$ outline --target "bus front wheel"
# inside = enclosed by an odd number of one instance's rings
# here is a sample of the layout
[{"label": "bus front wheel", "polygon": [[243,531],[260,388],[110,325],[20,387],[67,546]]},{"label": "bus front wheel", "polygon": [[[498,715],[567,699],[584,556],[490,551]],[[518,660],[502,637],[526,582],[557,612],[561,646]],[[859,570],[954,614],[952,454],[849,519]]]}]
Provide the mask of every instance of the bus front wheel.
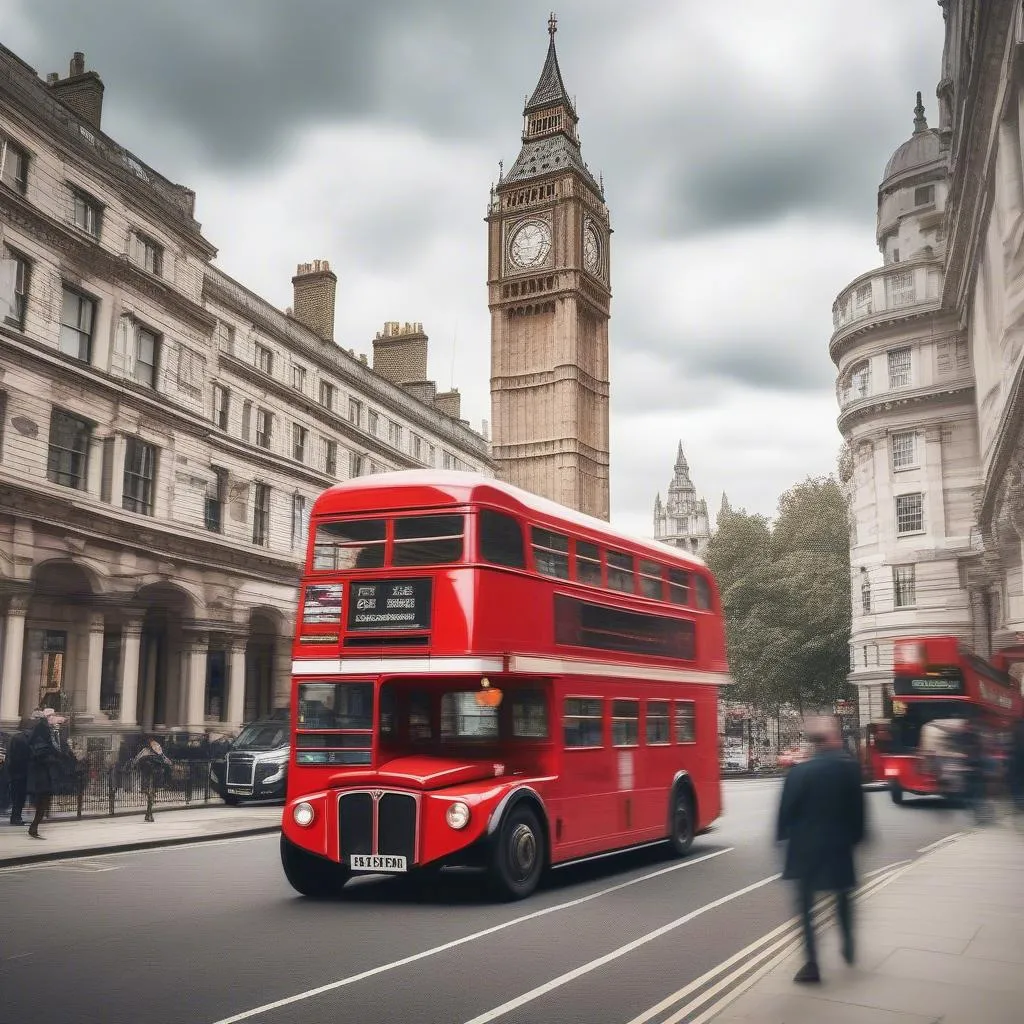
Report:
[{"label": "bus front wheel", "polygon": [[692,798],[684,786],[678,786],[674,794],[672,808],[670,841],[673,851],[680,856],[684,856],[689,850],[692,845],[695,834],[695,818]]},{"label": "bus front wheel", "polygon": [[283,870],[290,885],[301,895],[313,898],[323,898],[339,895],[349,877],[349,871],[340,865],[309,853],[294,845],[282,835],[280,841],[280,851]]},{"label": "bus front wheel", "polygon": [[898,780],[893,780],[890,784],[890,793],[893,804],[900,805],[904,802],[904,793],[901,785]]},{"label": "bus front wheel", "polygon": [[539,883],[545,863],[544,833],[536,812],[527,804],[519,804],[507,814],[501,826],[493,849],[490,872],[492,886],[502,898],[515,900],[524,898],[533,893]]}]

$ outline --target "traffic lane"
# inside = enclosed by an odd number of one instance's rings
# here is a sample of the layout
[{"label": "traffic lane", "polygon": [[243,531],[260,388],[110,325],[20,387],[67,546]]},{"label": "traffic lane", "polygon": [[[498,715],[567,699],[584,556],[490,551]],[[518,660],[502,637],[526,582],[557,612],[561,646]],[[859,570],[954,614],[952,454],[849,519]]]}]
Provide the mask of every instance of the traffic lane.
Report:
[{"label": "traffic lane", "polygon": [[496,1002],[502,1002],[626,944],[645,937],[689,913],[699,912],[709,903],[731,895],[751,880],[734,874],[731,851],[701,862],[698,858],[711,851],[695,843],[691,857],[668,865],[657,875],[554,914],[521,922],[514,928],[490,934],[380,974],[352,982],[339,971],[329,991],[314,992],[294,989],[295,1001],[280,1007],[236,1006],[218,1022],[246,1011],[258,1011],[244,1018],[262,1024],[294,1024],[316,1020],[347,1019],[391,1021],[411,1013],[418,1022],[448,1024],[474,1016]]},{"label": "traffic lane", "polygon": [[[667,859],[664,846],[555,872],[546,890],[523,904],[487,903],[477,876],[458,873],[429,888],[411,881],[369,877],[354,881],[341,901],[319,902],[298,899],[283,880],[273,844],[256,839],[248,846],[235,845],[227,863],[224,847],[103,857],[104,867],[121,860],[119,870],[82,873],[39,868],[19,873],[21,884],[12,889],[9,874],[4,885],[7,916],[5,934],[16,938],[5,957],[16,957],[19,987],[4,1003],[4,1012],[41,1022],[74,1020],[135,1021],[143,998],[149,1021],[210,1020],[242,1007],[319,985],[343,975],[361,972],[527,915],[534,915],[683,862]],[[49,988],[55,975],[63,982],[40,1007],[31,992]],[[189,993],[186,1008],[179,1006],[183,988]],[[569,911],[555,908],[547,920]],[[60,915],[61,928],[53,928],[55,913]]]}]

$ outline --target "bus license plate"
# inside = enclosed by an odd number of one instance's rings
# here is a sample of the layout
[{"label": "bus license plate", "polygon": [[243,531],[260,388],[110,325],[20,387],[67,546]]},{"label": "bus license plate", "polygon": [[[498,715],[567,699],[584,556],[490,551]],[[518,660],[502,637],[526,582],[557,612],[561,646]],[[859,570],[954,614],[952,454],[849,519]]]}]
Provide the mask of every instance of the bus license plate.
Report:
[{"label": "bus license plate", "polygon": [[226,792],[230,795],[239,795],[243,796],[247,795],[251,795],[251,789],[243,788],[233,788],[229,787]]},{"label": "bus license plate", "polygon": [[406,856],[380,855],[360,855],[354,854],[349,857],[351,870],[362,871],[385,872],[407,872]]}]

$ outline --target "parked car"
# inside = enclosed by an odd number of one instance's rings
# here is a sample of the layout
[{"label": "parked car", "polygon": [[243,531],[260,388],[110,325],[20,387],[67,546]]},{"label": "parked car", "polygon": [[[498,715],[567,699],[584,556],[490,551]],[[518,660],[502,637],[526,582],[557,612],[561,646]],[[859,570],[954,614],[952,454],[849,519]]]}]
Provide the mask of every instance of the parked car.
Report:
[{"label": "parked car", "polygon": [[778,759],[778,765],[782,770],[786,770],[797,764],[809,759],[812,753],[812,749],[811,744],[804,742],[800,742],[780,752]]},{"label": "parked car", "polygon": [[285,798],[288,759],[290,750],[289,731],[289,713],[287,708],[277,710],[268,716],[246,725],[228,748],[224,755],[213,760],[210,767],[211,788],[229,805],[236,805],[245,800],[280,799]]}]

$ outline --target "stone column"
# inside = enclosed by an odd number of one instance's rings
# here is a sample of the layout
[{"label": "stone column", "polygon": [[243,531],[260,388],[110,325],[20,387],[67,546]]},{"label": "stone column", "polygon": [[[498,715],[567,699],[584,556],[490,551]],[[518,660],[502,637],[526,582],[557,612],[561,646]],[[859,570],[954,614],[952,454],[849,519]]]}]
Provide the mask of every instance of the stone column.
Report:
[{"label": "stone column", "polygon": [[21,594],[11,598],[5,619],[2,667],[0,667],[0,721],[13,723],[19,719],[20,713],[25,624],[29,599]]},{"label": "stone column", "polygon": [[970,600],[974,651],[980,658],[988,658],[990,654],[990,641],[986,594],[982,589],[975,588],[970,590]]},{"label": "stone column", "polygon": [[92,613],[89,618],[89,632],[88,636],[85,713],[95,721],[100,715],[100,699],[105,621],[103,613]]},{"label": "stone column", "polygon": [[140,663],[142,620],[137,618],[125,622],[122,632],[120,675],[120,721],[122,725],[136,726],[138,717],[138,699],[140,675]]},{"label": "stone column", "polygon": [[226,704],[225,724],[230,728],[237,728],[243,723],[245,699],[246,675],[246,639],[242,637],[234,637],[231,644]]},{"label": "stone column", "polygon": [[205,728],[206,711],[205,706],[208,669],[209,641],[209,634],[192,634],[183,648],[185,654],[187,667],[187,687],[185,724],[190,732],[202,732]]},{"label": "stone column", "polygon": [[270,711],[290,704],[291,689],[292,647],[294,639],[290,636],[280,636],[276,639],[272,664],[270,686]]}]

